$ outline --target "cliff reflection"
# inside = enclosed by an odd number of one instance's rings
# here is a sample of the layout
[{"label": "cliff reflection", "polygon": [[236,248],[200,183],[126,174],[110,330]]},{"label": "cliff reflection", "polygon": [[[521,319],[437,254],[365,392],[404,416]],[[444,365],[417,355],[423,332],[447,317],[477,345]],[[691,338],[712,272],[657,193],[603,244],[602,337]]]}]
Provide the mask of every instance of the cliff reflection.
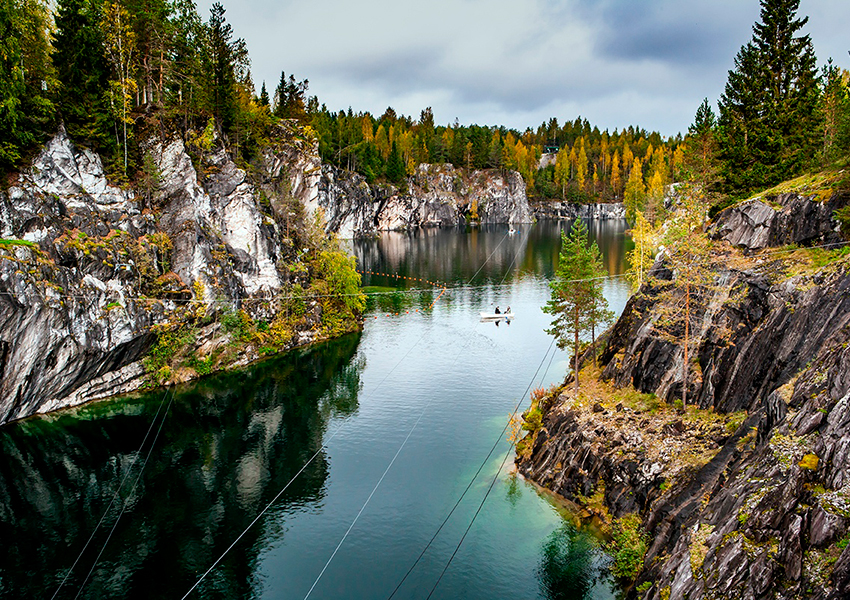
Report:
[{"label": "cliff reflection", "polygon": [[[498,283],[528,274],[552,278],[557,267],[560,247],[559,230],[568,230],[572,221],[542,221],[533,225],[523,225],[514,233],[508,236],[506,226],[483,226],[471,228],[460,236],[458,229],[426,229],[408,233],[394,232],[385,233],[378,240],[354,240],[352,246],[361,269],[365,271],[381,269],[395,275],[465,284],[475,275],[475,284]],[[603,261],[610,274],[624,273],[625,239],[623,235],[627,225],[623,220],[609,221],[588,221],[590,239],[597,241],[603,256]],[[400,286],[398,279],[364,274],[363,285]],[[421,283],[409,282],[406,287],[422,287]]]},{"label": "cliff reflection", "polygon": [[[363,363],[353,359],[359,342],[358,334],[257,365],[252,369],[207,379],[178,391],[150,459],[102,556],[80,598],[138,598],[181,597],[315,452],[320,449],[329,418],[355,413]],[[129,474],[120,498],[129,494],[148,447],[130,471],[131,464],[160,404],[162,392],[147,397],[101,403],[11,425],[0,432],[0,597],[50,597],[92,533],[122,479]],[[329,466],[321,452],[281,497],[264,519],[248,532],[203,585],[204,598],[252,598],[258,594],[256,563],[267,538],[281,539],[286,514],[321,500]],[[120,509],[119,499],[57,598],[75,598]]]}]

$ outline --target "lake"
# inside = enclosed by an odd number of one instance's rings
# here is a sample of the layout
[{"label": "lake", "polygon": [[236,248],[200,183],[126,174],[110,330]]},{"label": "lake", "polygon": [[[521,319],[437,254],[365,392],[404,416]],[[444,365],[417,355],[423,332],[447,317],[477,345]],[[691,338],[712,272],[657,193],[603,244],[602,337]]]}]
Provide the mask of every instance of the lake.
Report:
[{"label": "lake", "polygon": [[[509,235],[506,226],[456,230],[436,229],[348,242],[364,274],[363,284],[381,292],[371,295],[363,332],[170,390],[94,403],[12,424],[0,430],[0,598],[58,598],[182,598],[209,571],[188,598],[367,599],[396,598],[614,598],[615,589],[604,573],[605,555],[587,534],[567,526],[558,503],[512,473],[512,453],[503,428],[518,402],[527,408],[529,389],[562,382],[568,370],[568,354],[557,350],[544,330],[550,319],[542,312],[557,263],[560,230],[570,223],[542,222]],[[589,222],[610,275],[622,274],[626,247],[625,222]],[[603,284],[613,312],[621,313],[630,288],[621,276]],[[479,314],[498,307],[510,307],[517,318],[509,324],[480,321]],[[443,295],[426,281],[445,283]]]}]

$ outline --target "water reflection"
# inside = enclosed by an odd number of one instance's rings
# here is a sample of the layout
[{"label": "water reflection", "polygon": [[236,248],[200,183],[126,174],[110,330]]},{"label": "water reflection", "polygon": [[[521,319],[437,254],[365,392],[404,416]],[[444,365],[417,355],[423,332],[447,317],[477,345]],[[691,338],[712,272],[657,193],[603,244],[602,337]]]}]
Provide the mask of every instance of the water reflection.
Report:
[{"label": "water reflection", "polygon": [[600,585],[607,577],[606,561],[597,541],[589,534],[577,528],[570,523],[564,523],[561,527],[552,533],[543,545],[538,573],[541,592],[549,600],[582,600],[595,597],[599,590]]},{"label": "water reflection", "polygon": [[[153,598],[182,596],[320,446],[329,418],[356,413],[363,361],[352,360],[361,339],[356,335],[264,363],[250,370],[210,378],[181,390],[176,396],[156,447],[102,557],[80,598]],[[48,417],[35,418],[0,429],[0,597],[50,597],[92,533],[116,489],[129,470],[162,395],[94,404]],[[286,514],[321,501],[330,465],[321,453],[280,498],[281,512],[269,515],[243,538],[202,587],[203,598],[250,598],[258,596],[257,563],[267,535],[281,539]],[[57,598],[74,598],[105,540],[146,454],[147,448],[131,470],[120,499]]]},{"label": "water reflection", "polygon": [[[529,274],[551,279],[557,267],[560,248],[560,230],[569,231],[572,221],[543,221],[520,230],[515,234],[509,236],[507,226],[491,225],[464,229],[429,229],[410,232],[392,232],[384,234],[377,240],[355,240],[351,243],[360,267],[365,271],[382,271],[405,277],[427,278],[457,285],[472,281],[476,284],[509,282]],[[627,225],[624,220],[611,221],[587,221],[590,237],[598,243],[609,274],[623,273],[625,269],[624,260],[627,240],[624,234]],[[377,275],[364,275],[363,285],[398,287],[423,287],[420,282],[385,277]]]}]

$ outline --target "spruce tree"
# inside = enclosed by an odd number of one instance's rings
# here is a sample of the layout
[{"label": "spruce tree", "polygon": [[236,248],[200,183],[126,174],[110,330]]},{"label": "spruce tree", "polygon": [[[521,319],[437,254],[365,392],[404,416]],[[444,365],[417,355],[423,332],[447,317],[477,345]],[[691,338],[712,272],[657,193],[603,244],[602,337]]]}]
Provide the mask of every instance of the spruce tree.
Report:
[{"label": "spruce tree", "polygon": [[56,21],[53,61],[60,86],[55,102],[70,136],[78,142],[86,143],[103,154],[114,150],[114,129],[108,102],[109,75],[100,25],[102,4],[97,0],[59,0]]},{"label": "spruce tree", "polygon": [[270,99],[266,88],[265,81],[263,81],[260,95],[258,101],[259,105],[267,107],[270,105]]},{"label": "spruce tree", "polygon": [[210,8],[210,18],[206,26],[206,37],[205,58],[207,95],[209,109],[216,118],[224,131],[229,133],[237,122],[237,70],[245,65],[241,62],[246,61],[244,40],[233,38],[232,26],[225,21],[225,8],[217,2]]},{"label": "spruce tree", "polygon": [[846,156],[850,151],[850,86],[850,73],[834,65],[831,58],[823,70],[823,92],[819,108],[823,124],[823,133],[821,155],[822,163],[826,166],[841,156]]},{"label": "spruce tree", "polygon": [[405,171],[402,158],[395,141],[392,141],[391,150],[387,161],[386,172],[387,179],[391,182],[398,184],[400,184],[404,181]]},{"label": "spruce tree", "polygon": [[55,84],[50,59],[50,47],[48,38],[49,8],[44,0],[0,0],[0,173],[16,166],[26,152],[37,144],[51,127],[54,108],[48,96],[49,91]]},{"label": "spruce tree", "polygon": [[555,279],[550,283],[551,297],[542,311],[554,316],[550,328],[545,331],[554,336],[558,347],[564,349],[571,345],[574,355],[574,384],[576,395],[579,390],[579,365],[580,335],[586,332],[595,330],[595,326],[611,316],[607,309],[607,302],[603,296],[600,275],[604,272],[596,243],[589,244],[587,228],[581,219],[575,219],[569,234],[561,233],[561,247]]},{"label": "spruce tree", "polygon": [[731,71],[720,104],[721,150],[726,187],[732,192],[743,192],[772,185],[799,172],[813,155],[816,147],[818,126],[817,104],[819,95],[816,62],[812,43],[808,35],[797,35],[809,17],[796,18],[800,0],[761,0],[761,21],[753,26],[753,40],[742,47],[735,59],[735,68]]},{"label": "spruce tree", "polygon": [[689,128],[687,137],[685,141],[685,150],[683,156],[684,168],[687,178],[695,183],[706,193],[717,182],[719,165],[718,160],[717,126],[716,117],[707,97],[697,110],[694,121]]}]

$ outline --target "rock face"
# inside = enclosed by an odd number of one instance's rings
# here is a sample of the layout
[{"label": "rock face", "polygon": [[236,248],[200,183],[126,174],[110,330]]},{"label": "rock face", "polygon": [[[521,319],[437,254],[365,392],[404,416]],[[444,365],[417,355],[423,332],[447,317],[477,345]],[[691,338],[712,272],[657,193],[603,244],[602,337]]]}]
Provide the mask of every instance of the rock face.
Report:
[{"label": "rock face", "polygon": [[62,129],[35,160],[0,197],[0,327],[0,423],[139,388],[145,372],[139,361],[155,340],[151,327],[164,322],[180,307],[229,303],[254,317],[267,316],[275,311],[273,298],[285,283],[299,280],[283,266],[295,252],[291,230],[296,228],[296,210],[317,196],[316,146],[281,130],[281,144],[268,149],[253,178],[235,164],[221,142],[196,153],[194,162],[180,137],[152,140],[147,149],[156,166],[157,178],[144,190],[130,190],[110,185],[98,155],[75,147]]},{"label": "rock face", "polygon": [[792,244],[814,245],[839,244],[843,241],[839,233],[839,225],[832,217],[834,211],[847,203],[845,194],[835,194],[826,202],[815,201],[816,196],[805,197],[792,193],[785,193],[770,199],[751,199],[722,211],[708,232],[715,239],[722,239],[733,245],[753,249]]},{"label": "rock face", "polygon": [[533,214],[536,219],[566,219],[570,220],[579,218],[593,220],[612,220],[625,219],[625,209],[623,203],[608,203],[578,204],[566,202],[537,201],[531,204]]},{"label": "rock face", "polygon": [[[797,264],[767,246],[794,243],[820,244],[838,239],[831,211],[848,201],[838,193],[827,203],[797,196],[782,197],[782,210],[753,201],[720,214],[712,234],[755,253],[745,262],[739,256],[734,269],[719,266],[720,289],[712,298],[703,298],[697,367],[692,365],[688,395],[703,409],[684,414],[603,407],[596,414],[564,397],[552,401],[529,458],[520,462],[520,471],[557,492],[574,499],[604,489],[604,502],[614,516],[639,512],[651,538],[642,573],[629,595],[649,599],[690,598],[847,598],[850,585],[850,395],[850,260],[836,256],[824,267]],[[646,288],[642,297],[632,298],[613,330],[601,359],[603,378],[620,387],[628,384],[671,401],[681,394],[681,351],[652,333],[651,308],[657,297]],[[720,266],[734,253],[727,250],[717,261]],[[814,221],[796,223],[800,215],[808,215]]]},{"label": "rock face", "polygon": [[513,224],[532,222],[532,217],[526,196],[524,179],[517,173],[492,170],[474,171],[468,174],[450,165],[435,165],[421,164],[413,177],[408,178],[406,193],[389,184],[368,184],[362,176],[325,166],[319,186],[317,205],[323,209],[329,230],[344,238],[350,238],[373,235],[381,231],[414,229],[420,227],[452,227],[472,221],[484,224],[498,223]]}]

